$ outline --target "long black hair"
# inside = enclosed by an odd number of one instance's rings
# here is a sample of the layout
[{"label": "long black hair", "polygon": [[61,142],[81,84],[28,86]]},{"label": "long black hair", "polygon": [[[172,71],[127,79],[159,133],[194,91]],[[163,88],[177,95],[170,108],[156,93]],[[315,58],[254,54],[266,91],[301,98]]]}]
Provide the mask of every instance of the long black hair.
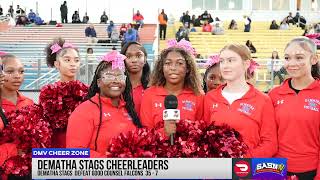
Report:
[{"label": "long black hair", "polygon": [[[94,74],[93,80],[89,88],[89,93],[88,91],[87,99],[91,102],[97,105],[100,111],[99,120],[99,124],[96,137],[95,140],[95,151],[97,148],[97,140],[101,125],[102,121],[102,105],[101,100],[100,89],[98,86],[98,80],[101,76],[101,72],[109,66],[111,66],[111,62],[101,61],[97,67]],[[141,129],[142,125],[138,116],[134,109],[134,104],[132,96],[132,90],[131,83],[128,75],[126,79],[126,84],[124,92],[122,93],[124,100],[126,103],[125,107],[131,117],[134,124],[136,126]],[[97,92],[99,95],[99,104],[96,103],[91,100],[92,97],[96,95]],[[125,72],[126,76],[129,73]]]},{"label": "long black hair", "polygon": [[129,47],[134,44],[139,46],[139,50],[141,50],[144,54],[145,57],[144,57],[146,61],[143,67],[141,79],[141,83],[144,89],[147,89],[149,83],[150,77],[150,67],[147,60],[147,53],[145,48],[139,43],[135,41],[133,41],[125,44],[122,48],[120,53],[124,55],[126,55],[126,53]]}]

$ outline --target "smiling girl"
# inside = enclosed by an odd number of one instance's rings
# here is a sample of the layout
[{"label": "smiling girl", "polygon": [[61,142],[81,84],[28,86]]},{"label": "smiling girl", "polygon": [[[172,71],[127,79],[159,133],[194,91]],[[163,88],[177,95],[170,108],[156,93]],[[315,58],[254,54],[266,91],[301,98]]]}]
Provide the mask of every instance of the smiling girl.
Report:
[{"label": "smiling girl", "polygon": [[131,94],[131,84],[129,79],[126,75],[124,61],[126,57],[114,51],[103,57],[96,70],[94,76],[94,78],[89,89],[88,100],[78,106],[69,118],[67,132],[67,148],[90,148],[90,157],[106,157],[107,148],[111,139],[116,136],[142,126],[133,106],[133,100]]},{"label": "smiling girl", "polygon": [[320,150],[320,112],[320,84],[319,80],[320,76],[319,71],[319,65],[318,58],[316,53],[317,49],[313,41],[304,37],[299,37],[290,41],[285,48],[284,57],[284,66],[290,78],[284,81],[282,85],[271,90],[269,94],[273,102],[275,109],[276,121],[278,128],[278,132],[279,150],[275,157],[281,157],[288,158],[288,176],[295,175],[300,179],[320,179],[320,158],[319,154]]},{"label": "smiling girl", "polygon": [[199,75],[197,72],[196,66],[193,54],[193,50],[190,43],[182,39],[179,43],[174,43],[161,52],[159,60],[156,63],[151,80],[151,87],[146,90],[142,100],[140,114],[141,120],[143,125],[153,129],[158,122],[162,121],[162,115],[164,108],[164,100],[167,95],[175,95],[178,100],[178,108],[180,112],[181,119],[196,120],[201,120],[203,116],[203,92],[201,87]]},{"label": "smiling girl", "polygon": [[244,141],[248,147],[248,151],[244,156],[249,158],[256,157],[271,157],[276,153],[277,149],[276,127],[274,119],[274,109],[270,98],[258,90],[252,85],[247,82],[247,79],[251,77],[253,70],[252,69],[254,62],[251,58],[250,50],[244,45],[236,44],[232,44],[224,47],[220,52],[220,69],[222,76],[226,83],[220,86],[215,90],[208,92],[204,101],[204,120],[209,121],[215,121],[216,125],[226,124],[238,131],[242,136]]}]

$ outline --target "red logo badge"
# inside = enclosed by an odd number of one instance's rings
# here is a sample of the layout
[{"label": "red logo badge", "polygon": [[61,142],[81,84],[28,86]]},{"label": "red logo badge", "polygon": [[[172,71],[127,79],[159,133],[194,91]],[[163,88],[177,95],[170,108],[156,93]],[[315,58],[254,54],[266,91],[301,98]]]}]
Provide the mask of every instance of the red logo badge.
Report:
[{"label": "red logo badge", "polygon": [[236,162],[234,166],[234,173],[239,177],[244,177],[248,176],[248,175],[250,172],[250,166],[248,162],[246,161],[241,160],[237,162]]}]

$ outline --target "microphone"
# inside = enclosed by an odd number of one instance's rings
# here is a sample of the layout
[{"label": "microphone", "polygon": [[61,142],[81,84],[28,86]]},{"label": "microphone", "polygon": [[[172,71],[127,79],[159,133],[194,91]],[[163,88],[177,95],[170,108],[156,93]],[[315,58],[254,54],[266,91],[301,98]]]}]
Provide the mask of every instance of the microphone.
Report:
[{"label": "microphone", "polygon": [[165,134],[170,137],[170,144],[173,145],[174,143],[174,135],[176,132],[176,121],[179,121],[180,119],[180,110],[177,109],[178,105],[178,100],[176,96],[172,95],[167,95],[165,98],[164,102],[165,110],[163,110],[163,114],[164,126]]}]

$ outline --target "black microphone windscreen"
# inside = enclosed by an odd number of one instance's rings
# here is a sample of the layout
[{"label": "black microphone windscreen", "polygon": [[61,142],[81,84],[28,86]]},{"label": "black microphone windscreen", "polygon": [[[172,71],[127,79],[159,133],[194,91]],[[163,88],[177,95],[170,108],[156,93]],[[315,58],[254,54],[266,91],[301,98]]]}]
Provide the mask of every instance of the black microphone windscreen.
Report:
[{"label": "black microphone windscreen", "polygon": [[165,98],[164,103],[165,109],[177,109],[178,105],[178,100],[176,96],[172,95],[167,95]]}]

